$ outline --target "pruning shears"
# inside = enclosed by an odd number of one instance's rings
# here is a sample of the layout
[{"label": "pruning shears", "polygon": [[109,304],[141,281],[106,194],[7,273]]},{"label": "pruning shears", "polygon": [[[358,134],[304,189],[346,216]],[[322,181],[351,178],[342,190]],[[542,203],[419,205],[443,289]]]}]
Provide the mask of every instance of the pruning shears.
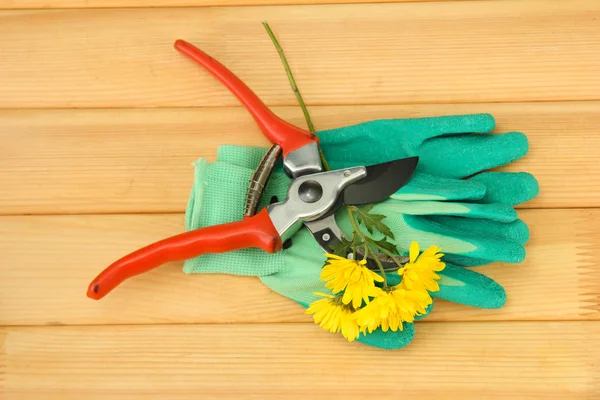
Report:
[{"label": "pruning shears", "polygon": [[[185,260],[209,253],[221,253],[246,248],[259,248],[271,254],[281,250],[285,241],[296,233],[300,227],[305,226],[324,250],[330,253],[335,245],[341,243],[344,234],[335,221],[335,212],[341,207],[347,205],[362,205],[381,202],[402,187],[411,177],[416,169],[418,157],[403,158],[380,164],[325,171],[321,162],[318,137],[310,132],[288,123],[277,116],[259,99],[257,95],[226,67],[200,49],[183,40],[176,40],[175,47],[178,51],[203,67],[226,86],[248,110],[263,133],[273,145],[265,155],[251,180],[243,218],[239,221],[196,229],[163,239],[139,249],[117,260],[101,272],[88,286],[87,296],[96,300],[101,299],[127,279],[151,270],[168,262]],[[256,212],[262,193],[280,155],[282,156],[284,172],[292,179],[285,200],[273,203]]]}]

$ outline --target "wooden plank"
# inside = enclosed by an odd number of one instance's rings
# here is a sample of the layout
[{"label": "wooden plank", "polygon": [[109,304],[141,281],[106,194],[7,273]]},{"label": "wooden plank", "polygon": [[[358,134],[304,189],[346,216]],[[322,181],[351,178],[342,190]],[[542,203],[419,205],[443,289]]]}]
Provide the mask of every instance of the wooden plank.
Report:
[{"label": "wooden plank", "polygon": [[211,106],[237,105],[237,100],[209,74],[173,49],[174,40],[183,38],[196,44],[228,66],[270,105],[288,105],[296,103],[280,61],[261,23],[268,20],[280,38],[305,98],[309,105],[578,100],[599,100],[600,36],[596,21],[600,15],[600,3],[593,0],[559,2],[511,1],[452,2],[266,7],[108,9],[0,12],[0,34],[3,55],[0,59],[0,108],[27,108]]},{"label": "wooden plank", "polygon": [[[0,0],[0,9],[58,9],[81,8],[132,8],[155,7],[185,7],[230,6],[283,5],[338,4],[359,3],[414,2],[437,1],[446,1],[444,0],[145,0],[141,1],[131,0]],[[475,0],[464,0],[467,1],[477,1]]]},{"label": "wooden plank", "polygon": [[3,391],[6,399],[152,399],[174,398],[181,399],[213,398],[258,399],[326,399],[341,396],[345,399],[363,399],[369,397],[396,399],[399,393],[416,399],[446,398],[479,399],[533,398],[538,399],[591,399],[599,396],[600,322],[528,322],[474,323],[425,323],[420,325],[414,340],[409,346],[399,351],[383,351],[356,343],[350,343],[311,324],[208,325],[192,326],[56,327],[6,328],[1,359],[5,371]]},{"label": "wooden plank", "polygon": [[[85,295],[88,284],[104,267],[132,250],[183,230],[183,215],[86,215],[70,216],[1,217],[0,225],[0,325],[129,324],[191,323],[288,322],[310,322],[299,305],[271,291],[256,278],[213,274],[184,275],[180,263],[172,263],[131,279],[100,301],[89,300]],[[524,210],[521,215],[532,231],[532,239],[528,246],[528,259],[519,265],[494,264],[476,269],[505,286],[508,299],[505,307],[498,310],[482,310],[439,301],[428,319],[436,321],[503,320],[600,320],[600,274],[592,255],[600,241],[600,210],[585,209],[581,210]]]},{"label": "wooden plank", "polygon": [[[192,162],[201,157],[213,161],[218,147],[223,144],[268,146],[267,142],[248,113],[241,107],[206,109],[53,110],[3,110],[0,114],[4,152],[0,160],[0,187],[7,188],[0,198],[0,214],[126,213],[149,212],[184,212],[193,180]],[[310,107],[317,129],[328,129],[380,118],[406,118],[471,113],[493,113],[497,122],[496,132],[522,131],[530,138],[530,151],[526,157],[502,170],[527,171],[535,175],[540,182],[541,192],[538,198],[520,207],[600,207],[600,138],[596,133],[600,120],[600,102],[571,102],[567,103],[532,103]],[[275,107],[274,111],[290,122],[304,126],[304,119],[299,107]]]}]

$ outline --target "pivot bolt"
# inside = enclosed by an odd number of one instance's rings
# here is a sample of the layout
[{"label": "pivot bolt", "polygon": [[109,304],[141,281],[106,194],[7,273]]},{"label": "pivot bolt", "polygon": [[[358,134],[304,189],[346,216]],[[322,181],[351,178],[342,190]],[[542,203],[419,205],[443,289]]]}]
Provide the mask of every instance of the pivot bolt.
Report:
[{"label": "pivot bolt", "polygon": [[313,203],[317,201],[322,197],[323,191],[322,187],[319,183],[315,181],[311,180],[304,182],[300,185],[299,190],[299,195],[300,199],[306,203]]}]

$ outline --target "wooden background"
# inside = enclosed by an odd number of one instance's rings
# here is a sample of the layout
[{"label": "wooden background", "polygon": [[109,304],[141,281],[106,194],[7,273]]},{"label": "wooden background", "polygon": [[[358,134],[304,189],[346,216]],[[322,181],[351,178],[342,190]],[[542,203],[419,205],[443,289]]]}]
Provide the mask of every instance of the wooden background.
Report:
[{"label": "wooden background", "polygon": [[[600,399],[600,267],[596,259],[600,246],[600,4],[597,0],[376,2],[351,0],[0,0],[0,399],[204,399],[218,397],[263,399],[372,398],[529,398]],[[171,45],[178,37],[195,43],[228,66],[280,115],[295,124],[305,124],[276,53],[262,26],[263,19],[269,22],[281,40],[318,130],[381,117],[409,117],[490,111],[497,119],[498,132],[517,130],[529,135],[531,153],[505,170],[527,170],[540,179],[541,195],[518,210],[533,232],[526,261],[519,265],[496,264],[478,269],[506,287],[507,307],[496,311],[478,310],[439,301],[432,315],[418,324],[415,341],[401,352],[387,352],[344,341],[317,328],[297,305],[270,291],[255,278],[212,275],[185,276],[177,262],[131,280],[99,303],[84,297],[88,282],[110,262],[137,247],[183,230],[183,215],[193,177],[192,162],[201,156],[212,160],[220,143],[267,144],[249,115],[226,89],[202,70],[184,61]]]}]

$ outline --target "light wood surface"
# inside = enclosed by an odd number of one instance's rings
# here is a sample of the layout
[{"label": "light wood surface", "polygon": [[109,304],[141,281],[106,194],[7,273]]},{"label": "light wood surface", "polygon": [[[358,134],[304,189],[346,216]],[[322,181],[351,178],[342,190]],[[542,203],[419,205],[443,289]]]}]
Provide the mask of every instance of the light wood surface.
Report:
[{"label": "light wood surface", "polygon": [[597,381],[600,332],[600,322],[550,322],[472,323],[428,323],[420,325],[414,342],[400,352],[388,352],[342,342],[312,324],[300,324],[160,326],[7,328],[0,332],[4,334],[3,342],[7,400],[38,398],[42,392],[45,399],[163,398],[194,399],[200,398],[323,399],[342,397],[352,399],[376,398],[397,399],[400,393],[411,398],[428,399],[438,397],[441,392],[448,397],[465,399],[552,398],[586,399],[600,388]]},{"label": "light wood surface", "polygon": [[[354,398],[475,399],[600,399],[600,267],[596,259],[600,237],[600,3],[593,0],[560,1],[526,0],[405,1],[321,0],[0,0],[0,284],[0,399],[309,399]],[[279,59],[260,22],[268,20],[281,41],[318,130],[380,118],[402,118],[488,112],[496,117],[496,133],[519,131],[529,136],[530,150],[526,157],[500,170],[532,172],[540,182],[540,197],[519,207],[519,214],[532,230],[525,263],[514,265],[498,263],[475,269],[504,285],[508,299],[505,308],[486,311],[437,300],[432,314],[417,324],[415,340],[402,351],[388,352],[344,340],[315,326],[300,306],[268,289],[258,278],[212,274],[184,275],[178,262],[134,278],[98,303],[84,296],[89,281],[110,262],[135,248],[183,230],[184,212],[193,178],[192,162],[201,157],[213,161],[219,144],[268,145],[249,114],[221,84],[174,50],[173,43],[179,37],[193,42],[231,68],[278,114],[294,124],[305,125]]]},{"label": "light wood surface", "polygon": [[[156,7],[179,7],[202,6],[238,6],[259,5],[263,6],[268,5],[292,5],[333,4],[364,3],[366,0],[0,0],[0,9],[59,9],[82,8],[133,8]],[[377,0],[378,3],[397,2],[410,2],[443,1],[441,0]],[[472,0],[461,0],[464,1],[474,1]]]},{"label": "light wood surface", "polygon": [[[232,144],[263,146],[269,145],[246,110],[240,106],[211,109],[35,110],[0,110],[0,124],[7,128],[6,156],[0,159],[0,187],[11,187],[10,191],[0,198],[0,215],[24,212],[34,214],[154,212],[184,212],[193,178],[192,162],[201,157],[213,161],[219,144]],[[500,169],[510,171],[528,171],[536,176],[542,189],[540,196],[533,201],[523,204],[521,208],[600,207],[600,138],[596,133],[600,124],[600,102],[558,102],[554,103],[513,103],[367,106],[316,106],[310,110],[317,129],[329,129],[380,118],[405,118],[474,113],[491,113],[497,120],[497,133],[519,131],[528,135],[530,150],[525,158]],[[293,123],[304,126],[304,118],[299,107],[273,107],[278,115]]]},{"label": "light wood surface", "polygon": [[[181,271],[181,263],[173,263],[131,279],[98,303],[85,297],[86,286],[102,269],[123,255],[154,241],[183,231],[183,214],[163,215],[142,215],[42,216],[13,216],[0,218],[0,261],[5,267],[0,270],[0,325],[138,324],[167,323],[311,322],[300,306],[271,291],[256,278],[210,274],[185,275]],[[600,239],[600,210],[593,209],[565,210],[526,210],[521,212],[523,220],[530,226],[532,239],[527,246],[528,256],[524,263],[516,265],[499,263],[474,269],[500,282],[507,290],[507,305],[500,310],[483,310],[439,301],[428,320],[438,321],[529,320],[600,320],[600,273],[593,259],[594,247]],[[47,292],[42,303],[38,297]]]},{"label": "light wood surface", "polygon": [[185,39],[197,45],[234,71],[269,105],[297,105],[280,61],[261,23],[268,20],[280,39],[307,103],[324,105],[573,100],[600,100],[600,33],[597,20],[600,16],[600,3],[594,0],[573,0],[566,2],[494,1],[376,4],[317,6],[69,10],[57,12],[29,11],[0,11],[0,36],[3,40],[3,55],[0,59],[0,85],[4,94],[0,99],[0,108],[21,108],[213,106],[238,105],[237,99],[210,75],[172,48],[176,39]]}]

